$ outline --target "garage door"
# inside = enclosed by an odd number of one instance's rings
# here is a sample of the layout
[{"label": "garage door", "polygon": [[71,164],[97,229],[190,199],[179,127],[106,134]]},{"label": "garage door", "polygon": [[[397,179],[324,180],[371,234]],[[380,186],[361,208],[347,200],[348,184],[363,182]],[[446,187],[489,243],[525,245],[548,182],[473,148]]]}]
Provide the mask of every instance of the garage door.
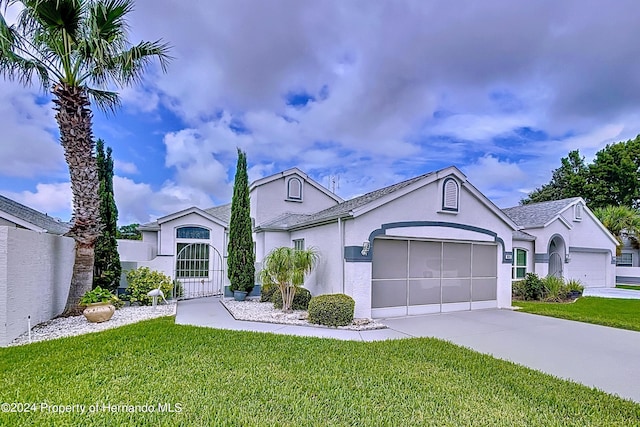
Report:
[{"label": "garage door", "polygon": [[609,259],[609,254],[605,253],[592,253],[572,252],[567,277],[569,279],[579,279],[585,287],[602,287],[606,286],[606,274],[607,262]]},{"label": "garage door", "polygon": [[496,307],[497,283],[497,248],[496,244],[409,240],[375,239],[372,264],[372,317],[389,317],[483,308]]}]

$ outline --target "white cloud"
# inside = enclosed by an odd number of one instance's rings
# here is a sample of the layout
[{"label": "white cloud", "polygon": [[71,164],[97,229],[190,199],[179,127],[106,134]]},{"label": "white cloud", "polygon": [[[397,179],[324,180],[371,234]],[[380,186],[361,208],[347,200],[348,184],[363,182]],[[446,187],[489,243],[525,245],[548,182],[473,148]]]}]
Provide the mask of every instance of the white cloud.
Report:
[{"label": "white cloud", "polygon": [[137,167],[134,163],[130,162],[123,161],[116,159],[114,161],[114,169],[118,172],[131,175],[134,174],[139,174],[139,171]]},{"label": "white cloud", "polygon": [[471,183],[496,204],[501,207],[507,207],[517,205],[520,199],[526,196],[526,194],[521,194],[513,190],[519,186],[526,185],[529,178],[527,173],[523,170],[521,165],[507,161],[502,161],[495,157],[490,155],[486,155],[478,159],[473,163],[463,168]]},{"label": "white cloud", "polygon": [[71,217],[72,205],[72,195],[69,181],[60,183],[37,183],[35,191],[24,191],[18,192],[4,191],[4,194],[9,198],[44,213],[48,213],[56,215],[60,215],[62,220],[69,221]]}]

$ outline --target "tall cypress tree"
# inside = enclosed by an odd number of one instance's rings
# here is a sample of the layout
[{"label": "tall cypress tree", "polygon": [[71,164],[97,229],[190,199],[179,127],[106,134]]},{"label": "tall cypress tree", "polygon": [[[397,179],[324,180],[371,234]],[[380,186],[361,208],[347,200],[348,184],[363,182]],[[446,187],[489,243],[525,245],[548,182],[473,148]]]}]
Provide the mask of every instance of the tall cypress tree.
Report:
[{"label": "tall cypress tree", "polygon": [[100,216],[102,227],[102,235],[96,240],[93,288],[97,286],[114,291],[118,288],[121,274],[121,265],[116,242],[118,213],[114,198],[113,187],[113,168],[112,149],[108,146],[105,156],[104,141],[99,139],[96,144],[96,156],[99,182]]},{"label": "tall cypress tree", "polygon": [[228,250],[228,277],[230,281],[230,287],[232,291],[238,290],[250,293],[254,286],[255,264],[255,256],[253,248],[252,228],[250,214],[250,204],[246,154],[238,148],[238,157],[235,177],[231,211]]}]

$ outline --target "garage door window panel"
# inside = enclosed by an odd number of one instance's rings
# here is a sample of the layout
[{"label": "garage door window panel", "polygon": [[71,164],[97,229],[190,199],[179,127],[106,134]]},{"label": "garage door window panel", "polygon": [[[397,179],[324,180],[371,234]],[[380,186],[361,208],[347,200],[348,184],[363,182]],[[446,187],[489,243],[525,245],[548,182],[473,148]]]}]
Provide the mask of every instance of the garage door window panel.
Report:
[{"label": "garage door window panel", "polygon": [[409,270],[409,278],[439,278],[441,273],[441,262],[442,244],[438,242],[432,242],[410,241]]},{"label": "garage door window panel", "polygon": [[484,245],[473,245],[473,254],[472,273],[473,277],[497,277],[497,269],[496,246]]},{"label": "garage door window panel", "polygon": [[472,301],[492,301],[497,299],[497,278],[472,278],[472,292],[471,297]]},{"label": "garage door window panel", "polygon": [[402,306],[407,306],[407,284],[406,280],[377,280],[372,282],[372,308],[378,308]]},{"label": "garage door window panel", "polygon": [[382,240],[376,240],[374,244],[373,264],[372,275],[372,279],[393,279],[406,278],[407,271],[408,241]]},{"label": "garage door window panel", "polygon": [[447,303],[470,302],[471,292],[471,279],[456,278],[454,279],[442,279],[442,302],[443,304]]},{"label": "garage door window panel", "polygon": [[444,278],[471,277],[471,244],[443,243],[442,277]]},{"label": "garage door window panel", "polygon": [[409,279],[409,305],[419,305],[440,304],[441,299],[440,279]]}]

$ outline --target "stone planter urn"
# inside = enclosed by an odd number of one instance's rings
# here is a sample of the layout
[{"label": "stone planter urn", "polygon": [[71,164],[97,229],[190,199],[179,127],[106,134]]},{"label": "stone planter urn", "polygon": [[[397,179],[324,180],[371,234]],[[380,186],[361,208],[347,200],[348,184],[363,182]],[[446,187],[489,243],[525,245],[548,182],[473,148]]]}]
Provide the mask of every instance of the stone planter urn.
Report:
[{"label": "stone planter urn", "polygon": [[246,299],[247,293],[248,292],[235,290],[233,293],[235,301],[243,301]]},{"label": "stone planter urn", "polygon": [[94,323],[99,323],[104,322],[110,320],[113,315],[115,311],[115,307],[108,302],[99,302],[90,304],[87,307],[83,312],[83,314],[88,321]]}]

